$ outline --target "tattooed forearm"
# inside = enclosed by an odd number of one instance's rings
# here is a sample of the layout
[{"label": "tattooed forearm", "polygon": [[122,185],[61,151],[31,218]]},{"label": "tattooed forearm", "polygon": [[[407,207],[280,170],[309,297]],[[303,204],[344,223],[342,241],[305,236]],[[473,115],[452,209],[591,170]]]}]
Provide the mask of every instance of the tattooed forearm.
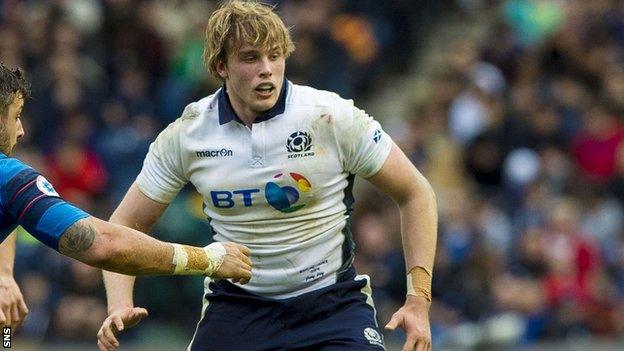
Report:
[{"label": "tattooed forearm", "polygon": [[79,254],[89,249],[93,244],[96,232],[92,225],[87,220],[80,220],[67,229],[60,239],[59,244],[59,252],[66,254]]},{"label": "tattooed forearm", "polygon": [[161,242],[142,233],[123,226],[111,224],[93,217],[78,221],[64,232],[59,241],[59,253],[78,260],[89,265],[110,271],[125,274],[138,275],[171,274],[174,268],[173,261],[173,250],[170,244]]}]

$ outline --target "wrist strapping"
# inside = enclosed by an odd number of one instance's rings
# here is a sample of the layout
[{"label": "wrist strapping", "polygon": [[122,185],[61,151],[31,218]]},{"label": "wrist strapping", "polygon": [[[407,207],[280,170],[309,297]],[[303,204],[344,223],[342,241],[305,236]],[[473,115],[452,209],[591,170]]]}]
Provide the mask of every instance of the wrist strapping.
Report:
[{"label": "wrist strapping", "polygon": [[415,296],[424,297],[427,301],[431,301],[431,292],[432,274],[430,270],[424,267],[420,266],[415,266],[408,272],[407,277],[407,295],[411,295]]},{"label": "wrist strapping", "polygon": [[200,248],[177,244],[172,244],[174,249],[174,253],[172,262],[175,267],[174,274],[177,275],[202,275],[211,276],[214,272],[218,270],[223,262],[226,252],[225,247],[220,243],[213,243],[205,247]]}]

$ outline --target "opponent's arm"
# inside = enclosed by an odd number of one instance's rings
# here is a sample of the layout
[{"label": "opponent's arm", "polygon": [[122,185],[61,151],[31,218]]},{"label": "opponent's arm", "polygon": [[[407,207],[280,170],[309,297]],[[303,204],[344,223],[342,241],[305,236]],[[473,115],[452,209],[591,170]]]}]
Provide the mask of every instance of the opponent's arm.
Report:
[{"label": "opponent's arm", "polygon": [[16,233],[14,230],[0,245],[0,326],[9,326],[14,327],[22,323],[28,314],[28,310],[20,290],[13,276],[13,272],[16,244]]},{"label": "opponent's arm", "polygon": [[437,208],[435,195],[430,185],[423,175],[418,171],[400,149],[394,144],[387,159],[379,172],[368,179],[371,183],[391,197],[398,205],[401,217],[401,231],[407,271],[412,273],[408,282],[408,294],[404,306],[395,313],[386,328],[391,329],[401,326],[407,332],[407,339],[403,350],[431,350],[431,336],[428,313],[431,300],[430,286],[436,246],[437,232]]},{"label": "opponent's arm", "polygon": [[[116,224],[109,223],[93,217],[87,217],[76,222],[63,233],[59,240],[59,252],[67,256],[96,267],[126,274],[139,275],[184,274],[202,274],[211,275],[221,263],[225,254],[225,249],[221,254],[210,249],[169,243],[160,241],[135,230]],[[175,254],[186,256],[183,261]],[[240,274],[245,274],[242,267]]]}]

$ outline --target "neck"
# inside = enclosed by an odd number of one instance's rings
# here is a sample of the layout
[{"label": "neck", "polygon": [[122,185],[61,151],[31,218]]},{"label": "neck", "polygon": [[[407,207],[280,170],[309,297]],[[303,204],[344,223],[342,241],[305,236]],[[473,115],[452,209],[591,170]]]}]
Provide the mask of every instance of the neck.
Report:
[{"label": "neck", "polygon": [[238,101],[235,96],[228,94],[228,98],[233,110],[236,115],[246,126],[251,127],[256,118],[261,114],[251,109]]},{"label": "neck", "polygon": [[251,128],[252,125],[258,115],[259,114],[251,113],[244,113],[233,106],[235,112],[240,119],[246,126]]},{"label": "neck", "polygon": [[271,107],[265,110],[260,110],[254,109],[249,105],[244,103],[244,102],[237,94],[230,94],[226,86],[224,86],[221,94],[219,94],[219,104],[222,104],[223,110],[219,110],[220,123],[224,123],[233,119],[234,117],[237,121],[251,129],[254,122],[263,121],[271,118],[278,114],[284,113],[285,108],[284,93],[286,90],[286,81],[281,89],[278,99],[273,104]]}]

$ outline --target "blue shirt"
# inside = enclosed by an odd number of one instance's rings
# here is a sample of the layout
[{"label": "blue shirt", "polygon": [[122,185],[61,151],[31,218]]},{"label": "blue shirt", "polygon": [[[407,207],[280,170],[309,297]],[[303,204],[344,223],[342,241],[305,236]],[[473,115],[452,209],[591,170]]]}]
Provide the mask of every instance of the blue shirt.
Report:
[{"label": "blue shirt", "polygon": [[87,213],[61,199],[50,183],[40,174],[32,168],[20,161],[0,153],[0,243],[20,224],[32,235],[46,245],[58,251],[58,244],[60,236],[72,225],[79,220],[88,217]]}]

